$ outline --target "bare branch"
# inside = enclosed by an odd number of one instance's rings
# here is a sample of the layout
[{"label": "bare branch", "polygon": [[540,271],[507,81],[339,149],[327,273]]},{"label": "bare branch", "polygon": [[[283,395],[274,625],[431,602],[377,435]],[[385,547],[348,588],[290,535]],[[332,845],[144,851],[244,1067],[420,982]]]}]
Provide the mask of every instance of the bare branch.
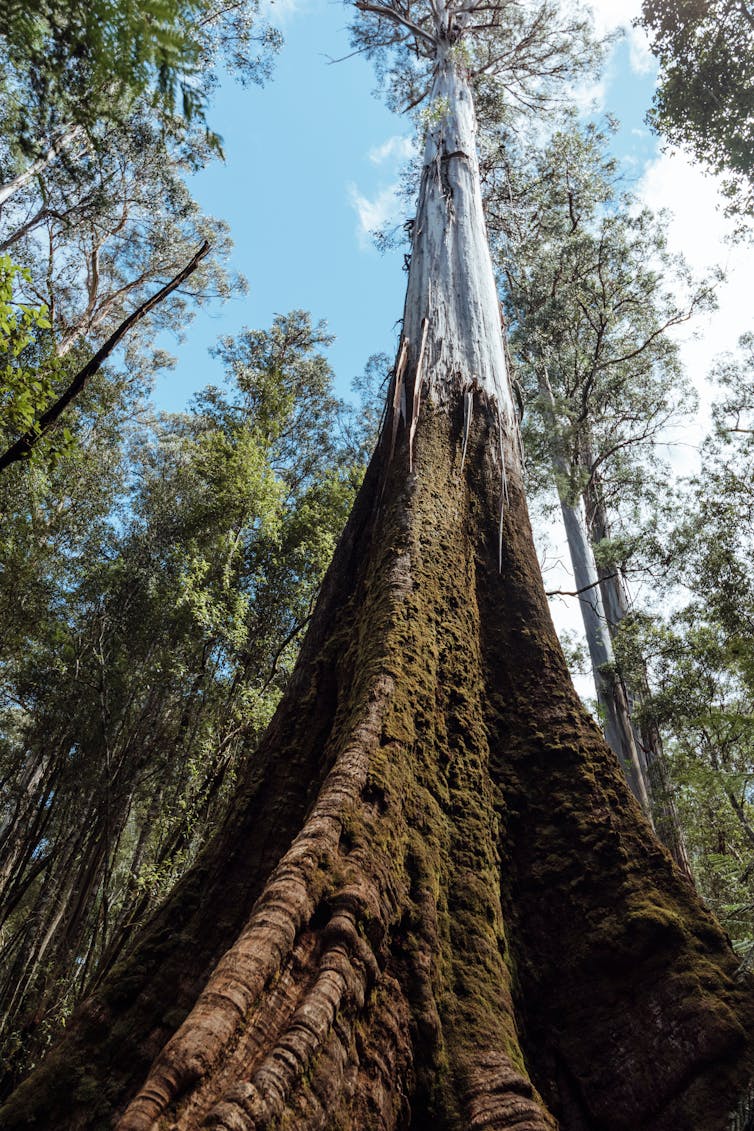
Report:
[{"label": "bare branch", "polygon": [[556,590],[546,591],[546,597],[561,596],[576,597],[599,586],[603,582],[620,576],[618,572],[601,577],[596,581],[573,591]]},{"label": "bare branch", "polygon": [[428,43],[433,47],[437,47],[437,40],[427,31],[406,16],[394,9],[383,5],[371,3],[367,0],[356,0],[356,7],[363,12],[368,12],[388,19],[402,26],[412,34]]}]

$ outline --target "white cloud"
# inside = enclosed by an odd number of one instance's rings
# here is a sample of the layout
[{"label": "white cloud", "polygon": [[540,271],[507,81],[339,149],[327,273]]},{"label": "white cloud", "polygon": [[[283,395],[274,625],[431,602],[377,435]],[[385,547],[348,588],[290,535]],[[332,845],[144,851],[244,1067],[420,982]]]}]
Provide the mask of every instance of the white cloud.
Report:
[{"label": "white cloud", "polygon": [[310,0],[262,0],[260,7],[260,14],[262,18],[280,29],[285,29],[293,18],[307,9]]},{"label": "white cloud", "polygon": [[608,79],[603,75],[592,82],[576,86],[571,93],[571,102],[582,115],[599,114],[603,112],[606,107]]},{"label": "white cloud", "polygon": [[[699,446],[708,433],[711,424],[710,405],[715,392],[708,380],[710,369],[721,353],[734,348],[740,335],[753,327],[751,296],[754,291],[754,259],[749,245],[731,245],[728,241],[732,226],[723,213],[719,181],[680,153],[662,153],[648,165],[636,189],[643,203],[656,211],[667,210],[666,230],[670,252],[682,253],[695,271],[702,275],[721,265],[726,271],[726,281],[718,288],[719,309],[697,318],[677,330],[685,370],[699,393],[700,407],[695,419],[667,431],[667,451],[677,475],[693,474],[699,467]],[[544,565],[546,590],[571,590],[575,587],[562,530],[552,518],[544,521],[535,509],[534,514],[537,546]],[[557,598],[551,602],[551,612],[558,632],[569,631],[584,639],[578,599]],[[588,699],[594,695],[593,683],[588,676],[575,679],[578,692]],[[640,607],[649,595],[633,584],[633,595]]]},{"label": "white cloud", "polygon": [[700,410],[694,425],[685,427],[672,454],[677,471],[692,471],[695,466],[696,454],[694,450],[708,432],[710,423],[710,403],[714,393],[708,381],[709,370],[721,353],[734,349],[741,334],[752,328],[751,295],[754,291],[754,258],[748,245],[728,243],[732,225],[722,212],[723,201],[718,178],[706,173],[682,153],[662,153],[648,165],[638,188],[640,199],[654,210],[668,209],[667,233],[669,250],[681,253],[699,275],[722,266],[727,276],[718,289],[718,310],[694,319],[679,331],[683,363],[699,394]]},{"label": "white cloud", "polygon": [[649,49],[649,40],[643,29],[633,26],[633,21],[641,15],[641,0],[620,0],[619,4],[614,0],[588,0],[593,12],[596,32],[601,37],[621,30],[628,40],[630,68],[638,75],[650,74],[656,65],[655,61]]},{"label": "white cloud", "polygon": [[629,57],[631,69],[638,75],[651,74],[657,66],[657,62],[650,49],[650,41],[644,29],[631,25],[628,29]]},{"label": "white cloud", "polygon": [[628,28],[633,20],[641,14],[642,0],[622,0],[618,3],[614,0],[589,0],[589,5],[593,11],[596,31],[600,35],[608,34],[620,28]]},{"label": "white cloud", "polygon": [[354,183],[348,185],[349,200],[357,215],[358,220],[357,233],[360,247],[365,251],[372,246],[372,233],[383,229],[400,218],[401,210],[400,200],[398,195],[399,183],[395,182],[382,188],[371,198],[361,193]]},{"label": "white cloud", "polygon": [[390,160],[404,161],[408,159],[414,154],[415,142],[412,136],[394,135],[378,146],[373,147],[369,152],[369,160],[376,165],[381,165]]}]

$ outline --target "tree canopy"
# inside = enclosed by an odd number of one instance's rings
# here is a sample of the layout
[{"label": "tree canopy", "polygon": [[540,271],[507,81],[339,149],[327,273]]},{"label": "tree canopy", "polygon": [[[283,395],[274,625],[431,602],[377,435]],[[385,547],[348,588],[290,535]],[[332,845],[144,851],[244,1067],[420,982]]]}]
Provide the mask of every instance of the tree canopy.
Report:
[{"label": "tree canopy", "polygon": [[671,144],[687,147],[695,158],[724,176],[731,205],[737,211],[750,214],[754,206],[754,16],[746,0],[644,0],[640,22],[650,35],[652,49],[660,64],[659,82],[649,120]]}]

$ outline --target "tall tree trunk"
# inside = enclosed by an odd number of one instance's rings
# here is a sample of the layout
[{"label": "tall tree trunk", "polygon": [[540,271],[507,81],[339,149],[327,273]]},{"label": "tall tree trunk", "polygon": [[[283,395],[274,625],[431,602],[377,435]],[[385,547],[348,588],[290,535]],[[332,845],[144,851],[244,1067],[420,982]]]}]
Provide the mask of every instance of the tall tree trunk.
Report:
[{"label": "tall tree trunk", "polygon": [[589,536],[583,499],[578,495],[572,500],[568,487],[572,481],[571,468],[559,442],[560,432],[556,414],[554,397],[548,375],[543,368],[539,377],[540,396],[550,418],[553,446],[553,468],[589,655],[598,703],[601,709],[606,740],[620,762],[629,785],[648,819],[652,822],[649,780],[641,746],[637,741],[630,715],[629,705],[624,686],[617,673],[611,634],[603,600],[602,588]]},{"label": "tall tree trunk", "polygon": [[[654,826],[659,836],[682,871],[692,878],[691,867],[671,787],[659,729],[651,717],[644,717],[640,725],[635,724],[636,716],[650,695],[648,677],[644,674],[638,687],[628,684],[621,678],[624,687],[637,746],[641,750],[648,780],[648,790]],[[622,572],[615,564],[608,567],[598,567],[599,585],[610,637],[613,641],[630,609],[628,585]],[[600,491],[599,480],[593,477],[591,486],[585,494],[584,501],[591,545],[595,545],[610,536],[608,517]]]},{"label": "tall tree trunk", "polygon": [[[754,1049],[743,1024],[754,1005],[752,981],[734,979],[737,962],[724,936],[657,843],[601,737],[572,688],[547,610],[523,497],[497,318],[488,326],[491,267],[475,225],[482,225],[469,88],[441,53],[436,80],[450,107],[428,139],[401,350],[385,430],[328,574],[288,690],[257,753],[248,762],[229,816],[217,836],[41,1066],[0,1111],[0,1127],[104,1128],[117,1115],[120,1130],[309,1128],[549,1131],[553,1128],[626,1131],[722,1130],[754,1067]],[[433,222],[445,210],[443,238]]]}]

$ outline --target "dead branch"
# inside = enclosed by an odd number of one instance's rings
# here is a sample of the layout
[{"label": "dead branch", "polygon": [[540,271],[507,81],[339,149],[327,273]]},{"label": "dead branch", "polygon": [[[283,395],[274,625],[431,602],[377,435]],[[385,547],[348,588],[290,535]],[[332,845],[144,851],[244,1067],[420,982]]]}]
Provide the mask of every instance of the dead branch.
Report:
[{"label": "dead branch", "polygon": [[84,388],[89,380],[99,369],[127,333],[156,306],[160,303],[194,272],[210,250],[209,242],[205,241],[193,257],[173,279],[145,301],[119,325],[99,350],[77,374],[62,394],[42,415],[39,420],[0,456],[0,472],[13,463],[28,459],[38,441],[52,430],[65,410]]}]

